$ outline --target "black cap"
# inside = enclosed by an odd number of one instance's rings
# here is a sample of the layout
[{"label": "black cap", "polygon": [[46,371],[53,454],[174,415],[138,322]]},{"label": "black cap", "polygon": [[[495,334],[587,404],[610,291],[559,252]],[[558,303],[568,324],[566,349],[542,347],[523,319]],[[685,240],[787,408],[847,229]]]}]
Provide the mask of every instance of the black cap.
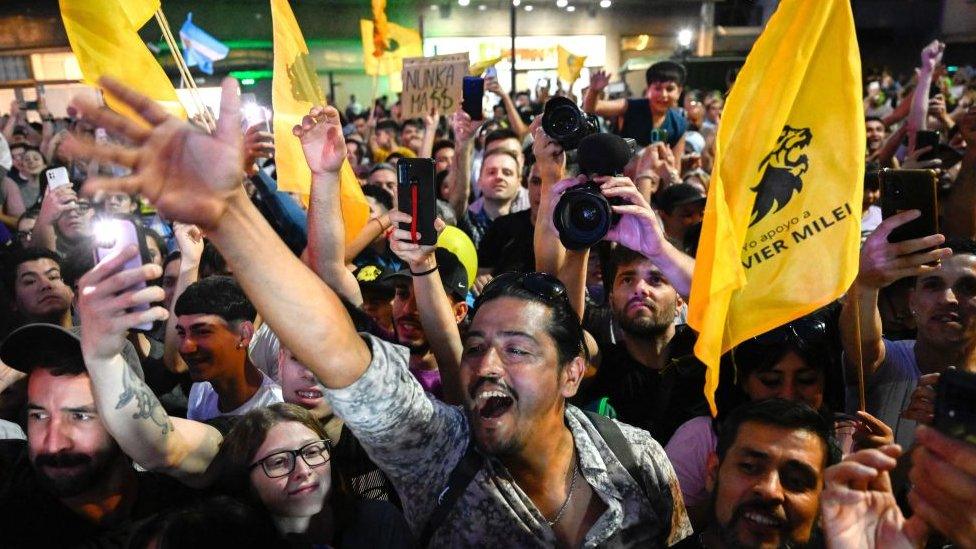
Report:
[{"label": "black cap", "polygon": [[389,300],[393,298],[394,294],[394,289],[388,280],[390,273],[381,265],[374,263],[370,263],[362,266],[355,272],[355,276],[362,292],[375,294],[378,298]]},{"label": "black cap", "polygon": [[[466,269],[454,253],[444,248],[435,249],[435,258],[440,276],[446,293],[460,301],[466,298],[468,290],[468,278]],[[409,269],[404,269],[385,276],[387,280],[402,277],[410,278],[412,276]]]},{"label": "black cap", "polygon": [[660,209],[670,214],[676,206],[706,201],[706,197],[697,186],[686,183],[680,183],[668,187],[658,196],[658,202]]},{"label": "black cap", "polygon": [[36,323],[23,326],[10,333],[0,346],[0,359],[7,365],[19,371],[27,373],[42,362],[54,358],[76,359],[80,367],[80,371],[84,371],[83,361],[80,338],[70,331],[59,326],[43,323]]}]

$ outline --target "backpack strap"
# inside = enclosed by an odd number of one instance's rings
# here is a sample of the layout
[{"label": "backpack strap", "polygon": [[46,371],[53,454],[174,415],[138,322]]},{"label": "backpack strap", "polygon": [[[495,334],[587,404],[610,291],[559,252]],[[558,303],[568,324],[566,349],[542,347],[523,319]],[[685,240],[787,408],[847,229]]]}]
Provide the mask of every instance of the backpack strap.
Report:
[{"label": "backpack strap", "polygon": [[584,413],[617,459],[639,486],[644,496],[648,499],[648,494],[643,477],[640,471],[635,457],[629,443],[625,438],[619,427],[613,420],[601,415],[585,410]]},{"label": "backpack strap", "polygon": [[437,503],[418,540],[418,547],[428,547],[433,536],[437,530],[445,520],[457,501],[466,490],[468,486],[481,469],[484,462],[483,456],[476,451],[473,439],[469,439],[466,451],[449,476],[447,485],[438,497]]}]

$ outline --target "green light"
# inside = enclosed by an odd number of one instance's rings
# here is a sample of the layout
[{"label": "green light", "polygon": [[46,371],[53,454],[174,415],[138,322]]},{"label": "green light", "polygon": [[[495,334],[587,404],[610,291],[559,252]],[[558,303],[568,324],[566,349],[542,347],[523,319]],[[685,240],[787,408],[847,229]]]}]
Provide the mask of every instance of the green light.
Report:
[{"label": "green light", "polygon": [[241,85],[245,85],[245,86],[249,85],[253,85],[255,83],[255,79],[251,78],[245,78],[241,80]]}]

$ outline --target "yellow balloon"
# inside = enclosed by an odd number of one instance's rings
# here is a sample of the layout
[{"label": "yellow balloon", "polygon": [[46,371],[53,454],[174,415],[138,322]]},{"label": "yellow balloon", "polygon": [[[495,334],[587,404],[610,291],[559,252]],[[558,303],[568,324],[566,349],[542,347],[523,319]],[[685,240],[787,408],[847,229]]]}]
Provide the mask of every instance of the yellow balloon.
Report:
[{"label": "yellow balloon", "polygon": [[461,230],[453,226],[447,226],[441,233],[438,238],[437,247],[443,248],[455,254],[464,266],[468,276],[468,287],[471,287],[477,275],[478,261],[476,248],[470,238]]}]

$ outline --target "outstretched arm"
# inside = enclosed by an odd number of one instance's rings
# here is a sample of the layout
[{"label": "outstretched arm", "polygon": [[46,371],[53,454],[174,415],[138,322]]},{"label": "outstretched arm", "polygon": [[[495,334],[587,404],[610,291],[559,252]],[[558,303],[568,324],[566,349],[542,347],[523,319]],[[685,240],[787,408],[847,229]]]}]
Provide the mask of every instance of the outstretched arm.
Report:
[{"label": "outstretched arm", "polygon": [[[86,119],[124,135],[134,146],[78,144],[81,152],[134,169],[132,175],[116,179],[97,178],[86,183],[86,193],[101,190],[143,194],[166,218],[196,224],[210,236],[230,265],[249,298],[287,348],[293,349],[299,360],[308,367],[327,388],[343,388],[360,378],[371,360],[371,352],[356,331],[339,297],[289,250],[246,197],[238,183],[242,160],[238,87],[234,79],[225,80],[216,135],[208,135],[171,116],[151,100],[110,79],[102,79],[102,87],[129,105],[148,123],[144,128],[112,112],[101,110],[87,98],[76,98],[76,106]],[[325,170],[337,173],[346,154],[340,128],[330,124],[322,152]]]},{"label": "outstretched arm", "polygon": [[133,372],[121,355],[128,331],[140,323],[165,319],[168,313],[161,307],[152,307],[146,311],[126,312],[128,306],[143,305],[162,300],[164,291],[155,285],[136,290],[131,289],[133,284],[154,279],[163,274],[158,266],[151,264],[123,271],[125,262],[137,256],[138,248],[131,246],[121,253],[103,261],[80,279],[79,286],[79,311],[84,327],[82,331],[82,350],[91,381],[96,406],[103,424],[125,453],[137,463],[150,470],[167,473],[190,485],[205,486],[211,482],[210,466],[223,438],[217,430],[205,424],[168,416],[151,390]]},{"label": "outstretched arm", "polygon": [[302,124],[294,127],[293,132],[301,141],[306,161],[312,172],[312,181],[308,220],[309,224],[309,244],[307,249],[312,268],[329,286],[358,308],[363,301],[359,286],[355,278],[345,265],[344,229],[340,200],[340,185],[338,172],[332,172],[325,168],[327,159],[323,158],[323,152],[331,126],[340,126],[338,112],[320,107],[313,107],[309,114],[303,118]]},{"label": "outstretched arm", "polygon": [[476,121],[472,121],[469,115],[458,109],[452,117],[451,121],[455,135],[455,158],[450,169],[450,176],[453,182],[450,193],[449,200],[456,217],[459,220],[463,219],[467,210],[470,191],[470,176],[472,149],[474,135],[480,123]]}]

